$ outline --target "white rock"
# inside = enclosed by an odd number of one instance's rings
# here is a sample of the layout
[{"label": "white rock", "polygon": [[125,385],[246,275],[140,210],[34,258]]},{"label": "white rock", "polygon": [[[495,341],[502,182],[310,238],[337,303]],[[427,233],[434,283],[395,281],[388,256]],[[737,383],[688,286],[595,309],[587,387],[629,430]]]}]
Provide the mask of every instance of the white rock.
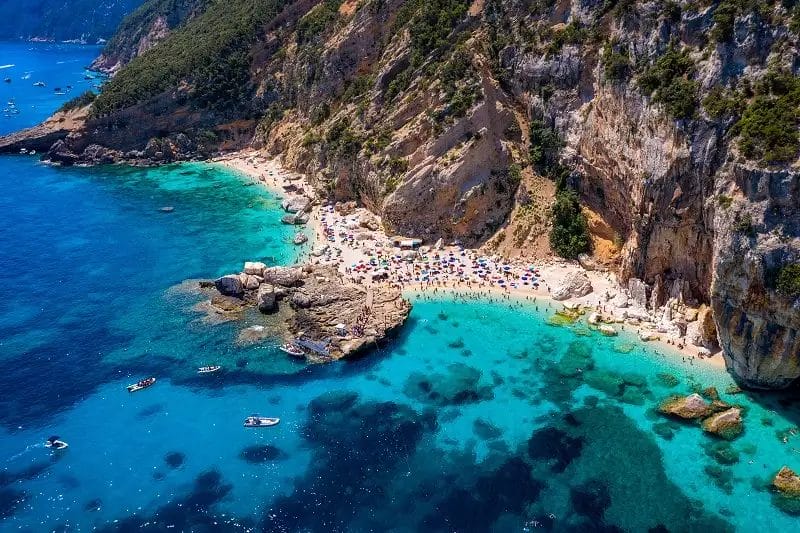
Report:
[{"label": "white rock", "polygon": [[266,267],[265,263],[259,262],[244,262],[244,273],[250,275],[262,276],[263,272]]},{"label": "white rock", "polygon": [[243,287],[247,290],[254,290],[258,288],[263,278],[254,275],[242,274],[240,276],[242,283]]},{"label": "white rock", "polygon": [[647,342],[648,341],[652,341],[658,339],[658,335],[655,332],[643,329],[639,331],[639,336],[640,340]]},{"label": "white rock", "polygon": [[647,307],[647,285],[641,280],[637,278],[631,278],[628,282],[628,288],[630,297],[638,307],[645,308]]},{"label": "white rock", "polygon": [[593,312],[589,315],[588,319],[588,323],[592,325],[596,325],[600,323],[601,322],[601,318],[600,314],[596,312]]},{"label": "white rock", "polygon": [[581,271],[576,271],[568,274],[555,286],[551,293],[552,298],[556,300],[564,300],[570,298],[575,298],[584,296],[592,292],[593,288],[587,275]]},{"label": "white rock", "polygon": [[264,313],[268,313],[274,311],[277,306],[277,297],[275,287],[269,284],[263,284],[259,289],[257,295],[257,304],[260,311]]},{"label": "white rock", "polygon": [[611,300],[611,305],[618,308],[627,308],[629,305],[629,299],[625,294],[619,293]]},{"label": "white rock", "polygon": [[296,196],[284,199],[281,204],[282,208],[286,211],[290,213],[295,213],[304,212],[308,210],[311,206],[311,200],[304,196]]},{"label": "white rock", "polygon": [[701,325],[699,321],[694,321],[687,324],[686,331],[686,335],[685,335],[687,344],[695,346],[704,346],[703,337],[701,329]]},{"label": "white rock", "polygon": [[605,324],[599,326],[599,331],[605,336],[616,336],[617,334],[616,330],[612,327],[612,326]]}]

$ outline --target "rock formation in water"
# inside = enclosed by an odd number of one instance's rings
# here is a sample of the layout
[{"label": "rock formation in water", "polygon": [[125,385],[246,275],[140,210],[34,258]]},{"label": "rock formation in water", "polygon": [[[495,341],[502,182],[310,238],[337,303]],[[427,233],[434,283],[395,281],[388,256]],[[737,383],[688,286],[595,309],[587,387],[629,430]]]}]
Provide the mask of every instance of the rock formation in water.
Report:
[{"label": "rock formation in water", "polygon": [[[284,306],[286,312],[275,315],[275,320],[285,322],[285,330],[294,337],[326,345],[327,355],[306,350],[306,359],[324,362],[350,356],[377,345],[403,325],[411,310],[411,304],[403,298],[400,289],[386,286],[370,288],[345,280],[335,268],[306,265],[302,267],[269,267],[259,262],[246,262],[241,273],[222,276],[212,283],[202,282],[203,287],[213,286],[220,295],[212,297],[211,306],[217,313],[236,314],[249,305],[256,306],[263,313],[271,315]],[[337,330],[341,324],[345,330]]]},{"label": "rock formation in water", "polygon": [[[620,0],[606,2],[489,0],[392,0],[340,1],[232,0],[228,2],[183,2],[181,11],[160,14],[182,29],[166,31],[159,16],[124,26],[114,42],[128,43],[114,61],[124,62],[136,55],[105,87],[84,124],[60,133],[49,157],[61,163],[132,160],[158,163],[207,156],[214,152],[251,146],[282,157],[285,165],[307,174],[318,192],[338,200],[356,200],[381,215],[389,231],[484,246],[490,251],[548,251],[548,230],[557,251],[586,251],[585,230],[591,233],[595,257],[581,263],[614,267],[626,292],[623,305],[678,308],[692,315],[691,342],[705,346],[720,343],[730,371],[746,387],[783,388],[800,376],[800,183],[798,171],[800,100],[798,41],[800,11],[786,3],[689,2]],[[0,139],[0,151],[32,145],[35,132],[26,139]]]}]

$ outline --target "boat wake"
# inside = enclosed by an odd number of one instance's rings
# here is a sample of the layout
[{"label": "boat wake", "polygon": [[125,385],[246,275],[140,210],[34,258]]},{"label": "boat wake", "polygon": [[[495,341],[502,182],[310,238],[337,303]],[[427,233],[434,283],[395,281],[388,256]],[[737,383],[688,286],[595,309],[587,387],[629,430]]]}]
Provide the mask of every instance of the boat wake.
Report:
[{"label": "boat wake", "polygon": [[15,64],[7,64],[5,65],[0,65],[0,70],[5,69],[11,68],[15,67]]},{"label": "boat wake", "polygon": [[5,460],[5,463],[9,463],[15,461],[20,458],[26,454],[30,451],[36,448],[41,448],[43,445],[40,443],[34,443],[28,445],[21,451]]}]

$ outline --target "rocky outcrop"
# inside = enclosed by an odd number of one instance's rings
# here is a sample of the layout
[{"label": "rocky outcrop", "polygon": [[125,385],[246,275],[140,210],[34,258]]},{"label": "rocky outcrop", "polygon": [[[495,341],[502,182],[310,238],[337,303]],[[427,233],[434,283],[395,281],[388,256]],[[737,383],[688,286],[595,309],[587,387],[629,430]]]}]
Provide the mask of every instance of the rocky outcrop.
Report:
[{"label": "rocky outcrop", "polygon": [[565,275],[556,286],[554,286],[551,292],[551,297],[556,300],[565,300],[571,298],[581,297],[591,293],[593,289],[590,281],[587,275],[582,271],[575,271]]},{"label": "rocky outcrop", "polygon": [[683,419],[701,419],[707,417],[713,412],[711,405],[706,402],[699,394],[692,394],[684,397],[678,396],[669,398],[660,404],[658,408],[659,412]]},{"label": "rocky outcrop", "polygon": [[793,470],[786,466],[783,466],[775,476],[772,481],[772,484],[775,489],[783,495],[800,500],[800,477]]},{"label": "rocky outcrop", "polygon": [[277,309],[277,295],[274,286],[267,283],[263,283],[258,287],[258,291],[256,296],[256,300],[259,311],[263,313],[271,313]]},{"label": "rocky outcrop", "polygon": [[[293,336],[312,341],[315,346],[324,346],[323,350],[305,349],[306,356],[310,361],[323,362],[349,356],[375,346],[402,326],[411,311],[411,304],[403,298],[400,289],[384,286],[370,288],[345,280],[335,268],[314,266],[260,268],[263,263],[247,262],[244,269],[254,274],[241,273],[224,276],[214,282],[216,294],[212,295],[212,309],[234,319],[241,317],[241,311],[249,306],[255,306],[280,324],[269,324],[269,331],[284,330]],[[340,323],[345,326],[346,331],[337,330]]]},{"label": "rocky outcrop", "polygon": [[739,436],[744,430],[740,409],[736,407],[731,408],[708,417],[702,423],[702,427],[704,431],[727,440],[731,440]]},{"label": "rocky outcrop", "polygon": [[[736,166],[734,172],[736,190],[740,194],[727,209],[720,208],[716,215],[717,237],[711,302],[718,335],[728,367],[743,386],[758,388],[784,388],[800,377],[800,299],[777,293],[772,280],[782,266],[800,261],[800,174],[788,171],[770,171],[747,169]],[[754,229],[745,231],[741,224],[737,227],[736,220],[747,219]]]},{"label": "rocky outcrop", "polygon": [[264,282],[274,285],[279,285],[285,287],[293,287],[298,285],[303,280],[305,276],[301,267],[271,267],[269,268],[265,268],[262,275]]},{"label": "rocky outcrop", "polygon": [[240,296],[244,294],[245,288],[240,275],[226,275],[215,280],[214,284],[216,288],[222,295],[229,296]]}]

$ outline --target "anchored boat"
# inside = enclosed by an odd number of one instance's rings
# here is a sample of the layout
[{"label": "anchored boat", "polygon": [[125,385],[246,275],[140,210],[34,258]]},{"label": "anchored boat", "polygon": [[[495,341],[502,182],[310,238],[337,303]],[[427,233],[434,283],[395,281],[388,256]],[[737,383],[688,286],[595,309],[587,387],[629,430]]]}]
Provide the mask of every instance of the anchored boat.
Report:
[{"label": "anchored boat", "polygon": [[302,358],[305,357],[305,353],[298,347],[292,343],[287,343],[282,345],[279,349],[284,352],[294,357]]},{"label": "anchored boat", "polygon": [[219,366],[204,366],[199,368],[198,369],[198,373],[202,374],[207,373],[213,373],[218,371],[223,367]]},{"label": "anchored boat", "polygon": [[245,419],[244,423],[244,427],[269,427],[277,425],[280,421],[280,418],[261,417],[258,415],[251,415]]},{"label": "anchored boat", "polygon": [[144,389],[153,385],[156,381],[156,377],[151,377],[138,381],[138,382],[127,387],[128,392],[135,392]]},{"label": "anchored boat", "polygon": [[60,440],[60,437],[54,435],[47,439],[44,446],[56,450],[62,450],[70,446],[64,441]]}]

